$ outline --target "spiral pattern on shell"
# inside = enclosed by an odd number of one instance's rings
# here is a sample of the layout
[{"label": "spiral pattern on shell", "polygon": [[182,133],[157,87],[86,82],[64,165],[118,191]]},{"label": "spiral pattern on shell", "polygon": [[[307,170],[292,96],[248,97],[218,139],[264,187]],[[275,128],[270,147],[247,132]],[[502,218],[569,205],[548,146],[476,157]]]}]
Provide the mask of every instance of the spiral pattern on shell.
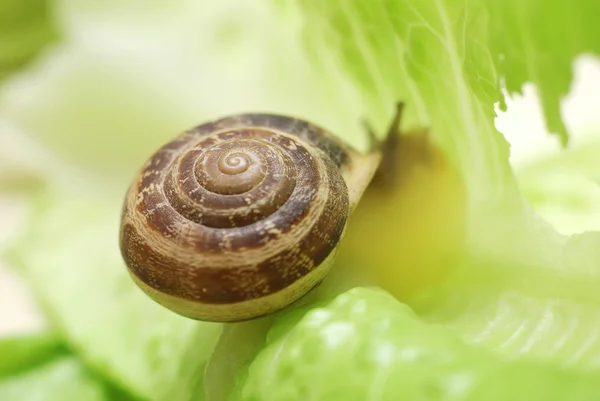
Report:
[{"label": "spiral pattern on shell", "polygon": [[344,146],[323,129],[304,121],[282,116],[265,114],[244,114],[206,123],[184,133],[158,150],[147,162],[130,188],[124,206],[120,238],[121,252],[132,276],[138,285],[155,300],[182,315],[203,320],[225,321],[244,320],[273,312],[298,299],[321,281],[327,272],[335,249],[344,231],[348,213],[348,190],[339,168],[348,160]]}]

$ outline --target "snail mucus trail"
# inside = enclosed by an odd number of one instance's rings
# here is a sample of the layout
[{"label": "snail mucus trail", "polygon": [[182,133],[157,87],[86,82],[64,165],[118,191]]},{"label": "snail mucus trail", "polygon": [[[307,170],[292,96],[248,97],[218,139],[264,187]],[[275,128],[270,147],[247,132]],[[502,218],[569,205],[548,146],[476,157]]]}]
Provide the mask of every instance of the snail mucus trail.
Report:
[{"label": "snail mucus trail", "polygon": [[[120,232],[120,249],[129,272],[136,284],[153,300],[179,314],[197,320],[225,322],[243,321],[273,313],[296,301],[322,281],[329,271],[349,216],[380,165],[385,146],[379,141],[367,152],[358,152],[327,131],[307,121],[275,114],[240,114],[205,123],[183,133],[159,149],[144,165],[130,186],[124,203]],[[401,103],[387,137],[395,136],[402,107]]]}]

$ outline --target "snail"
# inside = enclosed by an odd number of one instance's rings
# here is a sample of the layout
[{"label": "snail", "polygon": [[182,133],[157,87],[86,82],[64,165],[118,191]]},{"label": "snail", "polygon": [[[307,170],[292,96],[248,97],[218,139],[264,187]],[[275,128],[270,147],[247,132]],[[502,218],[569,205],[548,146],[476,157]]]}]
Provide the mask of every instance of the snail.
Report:
[{"label": "snail", "polygon": [[[159,149],[146,161],[128,189],[123,208],[120,231],[120,251],[133,281],[153,300],[178,314],[197,320],[220,322],[244,321],[271,314],[297,301],[320,283],[328,273],[345,230],[347,220],[381,163],[383,141],[379,140],[366,152],[359,152],[326,130],[308,121],[275,114],[240,114],[205,123],[182,133]],[[395,132],[394,123],[389,132]]]}]

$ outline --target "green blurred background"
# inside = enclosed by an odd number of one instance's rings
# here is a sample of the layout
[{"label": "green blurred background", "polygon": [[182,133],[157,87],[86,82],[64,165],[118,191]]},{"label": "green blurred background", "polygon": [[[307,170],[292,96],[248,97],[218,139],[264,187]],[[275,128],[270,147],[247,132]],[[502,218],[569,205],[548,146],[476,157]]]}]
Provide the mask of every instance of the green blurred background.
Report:
[{"label": "green blurred background", "polygon": [[[600,364],[598,299],[600,241],[596,234],[570,236],[600,228],[600,61],[587,52],[598,51],[596,26],[588,23],[597,4],[580,0],[566,8],[560,1],[487,2],[439,0],[434,2],[390,1],[197,1],[1,0],[0,5],[0,252],[0,400],[220,400],[230,396],[250,400],[338,399],[491,400],[592,400],[600,391],[594,380]],[[466,185],[465,199],[456,207],[452,174],[443,169],[407,164],[409,185],[386,199],[372,195],[356,218],[338,273],[307,308],[285,311],[275,319],[228,326],[190,321],[164,310],[142,295],[128,279],[115,242],[123,193],[139,166],[155,149],[186,128],[224,115],[251,111],[289,114],[319,123],[361,150],[367,144],[361,121],[367,117],[381,134],[398,99],[407,101],[406,129],[431,128],[431,145]],[[350,287],[374,284],[355,270],[381,272],[375,283],[392,295]],[[500,111],[503,89],[517,90],[527,81],[521,92],[507,97],[508,111]],[[466,228],[466,244],[452,242],[452,236]],[[569,131],[570,145],[565,151],[559,144]],[[446,260],[446,249],[456,250],[457,259]],[[444,272],[428,282],[429,269]],[[558,38],[543,27],[555,25]],[[567,131],[560,125],[559,106]]]}]

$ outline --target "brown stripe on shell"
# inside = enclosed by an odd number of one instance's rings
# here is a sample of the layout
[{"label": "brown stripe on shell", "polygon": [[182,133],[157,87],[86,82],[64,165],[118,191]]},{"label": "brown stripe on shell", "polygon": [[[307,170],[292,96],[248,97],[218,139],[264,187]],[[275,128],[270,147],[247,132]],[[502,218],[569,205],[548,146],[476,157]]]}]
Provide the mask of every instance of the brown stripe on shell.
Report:
[{"label": "brown stripe on shell", "polygon": [[[140,280],[159,291],[185,299],[210,304],[235,303],[271,294],[282,289],[320,265],[336,246],[344,229],[348,205],[345,197],[329,196],[324,208],[326,212],[321,214],[306,237],[290,239],[289,247],[279,254],[255,264],[224,267],[209,266],[193,269],[182,263],[174,257],[157,252],[135,229],[132,224],[124,224],[122,232],[122,248],[130,250],[124,253],[126,262],[130,269]],[[327,166],[331,194],[342,193],[346,190],[345,183],[338,174],[331,174],[335,166]],[[292,197],[290,209],[295,210]]]},{"label": "brown stripe on shell", "polygon": [[[194,248],[196,252],[207,253],[221,253],[225,244],[231,249],[246,253],[248,249],[264,247],[266,243],[278,236],[286,234],[304,220],[310,209],[313,208],[313,215],[323,212],[317,207],[317,194],[319,187],[326,188],[328,183],[320,180],[318,170],[322,168],[311,154],[306,154],[301,159],[297,160],[297,167],[303,171],[299,178],[295,191],[287,202],[268,219],[264,219],[246,227],[239,227],[234,230],[225,230],[208,227],[188,221],[173,208],[162,192],[159,183],[152,183],[151,188],[142,191],[143,197],[139,200],[136,207],[139,217],[144,218],[144,225],[150,229],[158,232],[162,238],[173,240],[173,246],[180,244]],[[160,213],[148,212],[156,210],[158,204],[162,205]],[[347,192],[341,192],[335,196],[344,196]]]},{"label": "brown stripe on shell", "polygon": [[[278,229],[281,234],[285,234],[305,216],[313,203],[319,186],[326,185],[319,176],[319,167],[317,159],[307,150],[298,144],[292,149],[288,149],[289,155],[295,159],[297,182],[290,195],[283,194],[288,199],[293,199],[293,203],[283,203],[277,211],[267,210],[270,215],[259,215],[255,218],[262,218],[245,228],[240,222],[225,225],[221,228],[237,227],[237,230],[212,230],[201,221],[196,224],[185,217],[191,213],[183,209],[195,206],[193,201],[184,203],[189,194],[176,193],[172,186],[162,184],[168,177],[168,169],[164,168],[161,175],[152,175],[148,180],[144,180],[145,188],[140,183],[137,206],[137,212],[144,216],[149,227],[167,238],[172,238],[178,243],[189,245],[199,252],[222,252],[222,243],[228,243],[231,249],[261,247],[274,236],[273,229]],[[204,193],[204,197],[223,197]],[[282,194],[272,193],[269,197],[276,197]],[[153,212],[160,207],[160,213]],[[233,199],[234,195],[227,198]],[[249,213],[253,208],[248,208]],[[272,215],[271,219],[265,218]]]}]

